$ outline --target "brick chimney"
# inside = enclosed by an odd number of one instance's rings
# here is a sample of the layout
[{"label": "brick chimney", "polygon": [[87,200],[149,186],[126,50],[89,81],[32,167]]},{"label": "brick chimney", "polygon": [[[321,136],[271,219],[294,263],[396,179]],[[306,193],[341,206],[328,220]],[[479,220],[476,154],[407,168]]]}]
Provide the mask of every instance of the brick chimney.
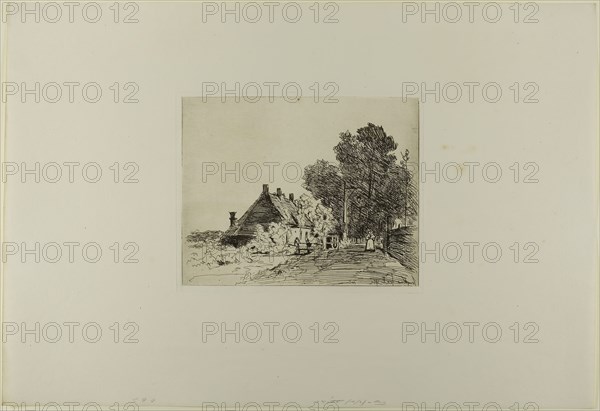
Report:
[{"label": "brick chimney", "polygon": [[233,212],[229,212],[230,214],[230,219],[229,217],[230,223],[230,227],[235,225],[235,224],[237,220],[236,216],[236,212],[235,211]]},{"label": "brick chimney", "polygon": [[289,195],[289,200],[293,202],[294,200],[294,195],[295,194],[291,193]]},{"label": "brick chimney", "polygon": [[280,197],[282,196],[282,192],[281,188],[277,188],[277,196]]},{"label": "brick chimney", "polygon": [[262,192],[264,195],[268,195],[269,191],[269,185],[267,184],[263,184],[263,187]]}]

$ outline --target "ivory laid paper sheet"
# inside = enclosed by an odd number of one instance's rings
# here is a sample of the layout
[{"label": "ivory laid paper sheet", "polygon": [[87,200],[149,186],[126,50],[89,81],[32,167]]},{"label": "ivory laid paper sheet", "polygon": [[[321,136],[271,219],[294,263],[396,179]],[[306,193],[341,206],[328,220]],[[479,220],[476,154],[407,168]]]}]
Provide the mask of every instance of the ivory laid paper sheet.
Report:
[{"label": "ivory laid paper sheet", "polygon": [[164,2],[2,2],[2,405],[7,410],[294,410],[589,410],[598,408],[598,2]]}]

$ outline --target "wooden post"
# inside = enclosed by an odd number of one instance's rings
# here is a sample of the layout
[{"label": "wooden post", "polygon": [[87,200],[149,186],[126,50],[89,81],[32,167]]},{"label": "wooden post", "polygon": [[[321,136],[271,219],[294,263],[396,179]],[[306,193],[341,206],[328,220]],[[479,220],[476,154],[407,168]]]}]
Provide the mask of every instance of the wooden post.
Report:
[{"label": "wooden post", "polygon": [[386,216],[385,223],[385,230],[384,235],[383,248],[384,252],[387,252],[389,243],[389,216]]},{"label": "wooden post", "polygon": [[346,183],[344,180],[343,185],[343,239],[346,240],[348,239],[349,224],[348,221],[348,211],[347,196]]}]

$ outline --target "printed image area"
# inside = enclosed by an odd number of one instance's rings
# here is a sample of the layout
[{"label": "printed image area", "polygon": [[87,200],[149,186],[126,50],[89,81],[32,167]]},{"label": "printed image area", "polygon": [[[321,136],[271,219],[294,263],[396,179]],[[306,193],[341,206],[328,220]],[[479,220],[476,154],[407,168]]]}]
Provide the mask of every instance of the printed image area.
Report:
[{"label": "printed image area", "polygon": [[249,102],[243,100],[196,97],[182,99],[182,285],[262,285],[417,286],[419,281],[418,252],[418,169],[419,116],[417,100],[394,98],[339,98],[336,103],[317,103],[308,98],[292,102],[281,98],[262,98]]}]

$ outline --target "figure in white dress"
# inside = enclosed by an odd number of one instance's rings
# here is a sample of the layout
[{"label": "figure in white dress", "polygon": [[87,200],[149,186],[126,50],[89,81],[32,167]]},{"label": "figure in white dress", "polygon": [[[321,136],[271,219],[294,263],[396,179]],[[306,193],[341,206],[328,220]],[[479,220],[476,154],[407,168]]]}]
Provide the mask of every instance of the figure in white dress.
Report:
[{"label": "figure in white dress", "polygon": [[370,230],[367,234],[366,241],[365,251],[375,251],[375,247],[374,242],[375,237],[371,231]]}]

